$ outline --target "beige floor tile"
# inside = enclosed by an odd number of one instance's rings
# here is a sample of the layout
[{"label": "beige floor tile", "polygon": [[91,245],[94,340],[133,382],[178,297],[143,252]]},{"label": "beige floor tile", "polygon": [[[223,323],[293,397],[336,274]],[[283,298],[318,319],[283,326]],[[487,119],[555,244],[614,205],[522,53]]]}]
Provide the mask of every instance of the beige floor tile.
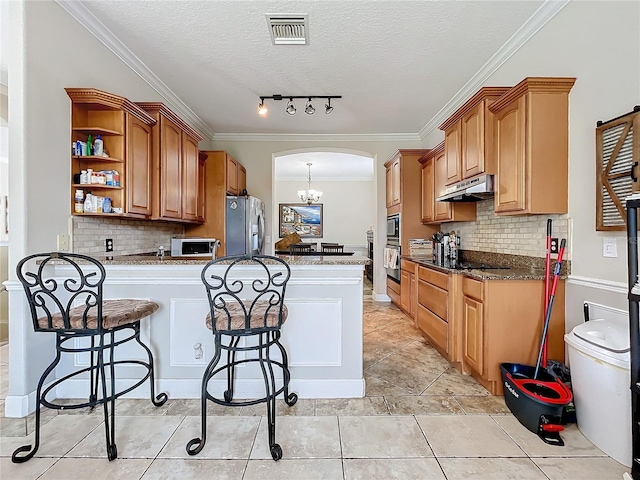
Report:
[{"label": "beige floor tile", "polygon": [[417,359],[398,353],[394,353],[367,369],[367,373],[396,386],[404,389],[413,394],[419,395],[444,371],[445,367],[439,365],[423,359]]},{"label": "beige floor tile", "polygon": [[423,394],[424,395],[478,395],[487,396],[491,394],[471,376],[462,374],[454,368],[449,368],[429,386]]},{"label": "beige floor tile", "polygon": [[446,475],[448,480],[535,480],[546,480],[546,477],[540,470],[530,459],[524,458],[439,458],[439,462]]},{"label": "beige floor tile", "polygon": [[441,356],[441,354],[432,346],[427,343],[425,339],[418,339],[404,346],[398,353],[422,364],[438,370],[441,374],[450,368],[449,362]]},{"label": "beige floor tile", "polygon": [[141,415],[145,416],[166,415],[168,411],[174,402],[173,400],[169,399],[162,405],[158,407],[153,404],[150,399],[130,399],[122,398],[116,400],[116,415],[121,416],[132,416]]},{"label": "beige floor tile", "polygon": [[58,460],[58,458],[41,458],[35,457],[24,463],[20,464],[13,464],[10,458],[4,458],[0,459],[0,476],[2,479],[13,480],[21,479],[26,480],[34,480],[38,478]]},{"label": "beige floor tile", "polygon": [[511,412],[504,402],[504,397],[500,396],[467,396],[455,395],[455,399],[462,407],[466,414],[470,415],[481,414],[511,414]]},{"label": "beige floor tile", "polygon": [[260,421],[260,417],[247,417],[221,416],[207,417],[207,441],[201,452],[195,457],[189,456],[186,451],[186,445],[191,439],[200,437],[201,427],[201,416],[186,417],[186,418],[159,454],[158,458],[186,458],[209,459],[248,459]]},{"label": "beige floor tile", "polygon": [[364,376],[366,387],[366,396],[370,397],[392,395],[410,395],[409,391],[396,386],[384,380],[379,379],[365,372]]},{"label": "beige floor tile", "polygon": [[383,397],[366,397],[362,398],[325,399],[317,399],[315,414],[318,415],[388,415],[389,411]]},{"label": "beige floor tile", "polygon": [[4,364],[8,365],[9,359],[9,344],[7,343],[1,346],[0,347],[0,364]]},{"label": "beige floor tile", "polygon": [[432,457],[433,454],[414,418],[414,417],[387,416],[353,417],[346,416],[339,418],[343,458],[395,458]]},{"label": "beige floor tile", "polygon": [[[71,450],[94,430],[99,430],[104,434],[102,418],[96,417],[62,416],[58,415],[41,428],[40,445],[36,457],[61,457]],[[0,438],[0,455],[5,456],[10,456],[17,447],[25,445],[33,445],[34,441],[34,435],[33,433],[25,437],[4,437]]]},{"label": "beige floor tile", "polygon": [[[57,410],[58,415],[96,415],[103,416],[103,405],[98,405],[93,408],[86,407],[82,408],[65,408]],[[79,399],[55,399],[52,403],[63,406],[68,405],[72,405],[86,403],[89,399]]]},{"label": "beige floor tile", "polygon": [[155,459],[141,480],[207,479],[224,480],[242,480],[245,468],[246,460],[203,460],[193,456],[188,459]]},{"label": "beige floor tile", "polygon": [[458,416],[417,416],[416,418],[436,456],[441,457],[525,457],[525,454],[516,444],[493,420],[491,416],[478,416],[460,415]]},{"label": "beige floor tile", "polygon": [[27,435],[27,425],[26,418],[14,418],[0,417],[0,436],[5,437],[23,437]]},{"label": "beige floor tile", "polygon": [[344,480],[389,480],[393,479],[404,480],[446,480],[436,458],[407,458],[405,459],[346,459],[343,461],[344,465]]},{"label": "beige floor tile", "polygon": [[[276,442],[281,446],[283,453],[283,459],[293,459],[302,458],[306,459],[317,458],[340,458],[341,454],[340,447],[340,440],[337,417],[333,416],[299,417],[292,416],[277,418],[276,423]],[[267,419],[262,416],[260,425],[251,454],[250,459],[272,459],[268,444]]]},{"label": "beige floor tile", "polygon": [[608,457],[602,457],[600,458],[538,458],[532,459],[542,470],[547,476],[551,480],[579,479],[580,480],[622,480],[624,472],[630,472],[630,469]]},{"label": "beige floor tile", "polygon": [[299,459],[291,460],[283,459],[277,462],[270,460],[249,460],[246,471],[243,479],[248,480],[285,479],[324,480],[343,480],[342,460],[338,459]]},{"label": "beige floor tile", "polygon": [[[201,414],[201,401],[198,399],[177,399],[173,401],[166,414],[171,415],[198,416]],[[224,406],[207,400],[207,415],[212,416],[237,416],[241,413],[242,407]]]},{"label": "beige floor tile", "polygon": [[[172,416],[130,416],[126,417],[116,416],[115,441],[119,458],[155,458],[166,443],[176,430],[182,421],[184,417]],[[106,448],[104,427],[95,430],[65,456],[70,457],[91,457],[106,458]],[[78,418],[86,421],[88,417],[65,417],[69,418]]]},{"label": "beige floor tile", "polygon": [[542,441],[535,433],[531,432],[518,421],[515,417],[511,416],[495,416],[494,419],[519,446],[531,457],[549,457],[572,456],[607,456],[603,452],[593,445],[578,429],[576,424],[567,425],[564,431],[559,433],[565,444],[563,447],[550,445]]},{"label": "beige floor tile", "polygon": [[392,415],[430,415],[453,414],[465,414],[462,409],[452,396],[437,396],[433,395],[427,396],[385,396],[385,400]]},{"label": "beige floor tile", "polygon": [[5,402],[4,400],[0,400],[0,418],[6,417],[5,416]]},{"label": "beige floor tile", "polygon": [[139,480],[151,463],[152,459],[133,459],[119,458],[110,462],[106,459],[88,458],[62,458],[45,473],[39,480],[83,479],[100,480],[110,480],[114,479],[123,480]]},{"label": "beige floor tile", "polygon": [[[283,400],[277,400],[276,405],[276,416],[313,416],[315,408],[315,399],[298,399],[295,405],[291,406],[287,405]],[[242,408],[240,414],[242,416],[266,416],[267,412],[265,403],[264,403],[243,407]]]},{"label": "beige floor tile", "polygon": [[[46,408],[43,407],[41,410],[40,423],[41,427],[45,425],[52,420],[57,417],[58,410]],[[36,423],[35,420],[35,412],[27,416],[27,433],[30,434],[34,432]]]}]

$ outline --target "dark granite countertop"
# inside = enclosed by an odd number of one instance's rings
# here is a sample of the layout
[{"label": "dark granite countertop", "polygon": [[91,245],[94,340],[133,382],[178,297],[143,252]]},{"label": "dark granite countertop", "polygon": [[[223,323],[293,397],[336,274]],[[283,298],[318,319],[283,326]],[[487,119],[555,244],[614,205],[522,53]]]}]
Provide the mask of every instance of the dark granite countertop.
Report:
[{"label": "dark granite countertop", "polygon": [[[446,273],[462,274],[480,280],[544,280],[544,259],[541,267],[536,261],[531,265],[523,265],[523,262],[514,262],[511,266],[507,258],[500,262],[490,261],[486,261],[487,264],[496,265],[509,268],[505,269],[488,270],[474,269],[471,270],[455,268],[448,263],[442,264],[438,264],[433,261],[432,257],[421,257],[401,256],[401,259],[408,260],[429,268]],[[559,278],[566,279],[567,273],[563,269]],[[556,264],[553,260],[552,267]]]}]

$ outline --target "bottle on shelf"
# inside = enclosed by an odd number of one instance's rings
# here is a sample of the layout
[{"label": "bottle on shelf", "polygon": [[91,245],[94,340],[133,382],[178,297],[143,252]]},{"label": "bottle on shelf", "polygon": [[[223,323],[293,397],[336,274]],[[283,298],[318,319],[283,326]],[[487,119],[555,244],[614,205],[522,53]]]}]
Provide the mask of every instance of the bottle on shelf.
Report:
[{"label": "bottle on shelf", "polygon": [[77,213],[83,213],[84,211],[84,193],[82,189],[76,189],[75,194],[75,204],[74,211]]},{"label": "bottle on shelf", "polygon": [[86,213],[92,213],[92,193],[88,192],[85,199],[83,207],[83,212]]},{"label": "bottle on shelf", "polygon": [[87,184],[89,183],[88,180],[87,170],[81,170],[80,179],[80,184]]},{"label": "bottle on shelf", "polygon": [[87,156],[91,156],[92,155],[93,147],[93,143],[91,134],[89,134],[87,138],[87,142],[86,154]]},{"label": "bottle on shelf", "polygon": [[103,140],[101,139],[101,135],[98,134],[96,139],[94,140],[93,147],[93,155],[98,156],[103,156],[104,148]]}]

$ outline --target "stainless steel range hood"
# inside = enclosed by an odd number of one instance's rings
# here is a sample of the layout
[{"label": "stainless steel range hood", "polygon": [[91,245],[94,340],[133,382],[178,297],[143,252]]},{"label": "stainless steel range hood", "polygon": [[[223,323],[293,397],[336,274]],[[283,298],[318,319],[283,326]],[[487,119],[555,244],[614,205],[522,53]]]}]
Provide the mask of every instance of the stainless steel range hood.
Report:
[{"label": "stainless steel range hood", "polygon": [[469,202],[478,201],[494,197],[494,176],[490,174],[483,174],[473,178],[464,180],[446,188],[444,194],[436,199],[436,201],[449,202]]}]

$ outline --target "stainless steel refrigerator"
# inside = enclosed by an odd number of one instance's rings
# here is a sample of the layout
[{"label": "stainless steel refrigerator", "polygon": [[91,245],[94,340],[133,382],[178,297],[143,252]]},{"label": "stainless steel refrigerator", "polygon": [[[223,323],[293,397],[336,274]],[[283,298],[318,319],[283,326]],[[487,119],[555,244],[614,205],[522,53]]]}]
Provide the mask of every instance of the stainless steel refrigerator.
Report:
[{"label": "stainless steel refrigerator", "polygon": [[225,233],[226,255],[231,255],[250,254],[254,255],[263,253],[265,222],[264,216],[265,212],[264,204],[260,199],[250,196],[226,196],[226,226]]}]

